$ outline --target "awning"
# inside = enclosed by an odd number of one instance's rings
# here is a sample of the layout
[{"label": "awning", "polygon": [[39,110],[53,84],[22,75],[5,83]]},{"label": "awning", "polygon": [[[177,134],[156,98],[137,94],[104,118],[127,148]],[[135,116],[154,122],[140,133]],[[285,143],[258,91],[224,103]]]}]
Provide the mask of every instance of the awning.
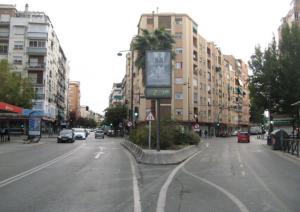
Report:
[{"label": "awning", "polygon": [[18,113],[22,113],[23,112],[23,108],[9,104],[4,102],[0,102],[0,110],[6,112]]}]

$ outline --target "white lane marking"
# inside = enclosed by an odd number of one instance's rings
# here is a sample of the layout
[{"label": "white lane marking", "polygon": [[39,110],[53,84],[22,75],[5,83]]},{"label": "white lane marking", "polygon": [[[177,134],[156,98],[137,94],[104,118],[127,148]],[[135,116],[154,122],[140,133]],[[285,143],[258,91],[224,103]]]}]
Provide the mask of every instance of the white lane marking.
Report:
[{"label": "white lane marking", "polygon": [[233,203],[237,205],[241,212],[249,212],[249,211],[245,205],[235,196],[231,193],[218,185],[213,183],[214,182],[208,181],[208,180],[198,176],[188,171],[184,168],[183,167],[182,171],[201,181],[206,183],[215,188],[227,196]]},{"label": "white lane marking", "polygon": [[241,164],[242,163],[241,158],[239,151],[237,151],[238,162]]},{"label": "white lane marking", "polygon": [[98,159],[103,153],[104,155],[103,149],[104,151],[104,148],[100,146],[100,148],[99,146],[100,152],[96,152],[96,154],[95,159]]},{"label": "white lane marking", "polygon": [[206,143],[206,147],[209,147],[209,143]]},{"label": "white lane marking", "polygon": [[245,166],[242,164],[240,164],[240,168],[243,168]]},{"label": "white lane marking", "polygon": [[241,172],[242,176],[245,176],[246,175],[245,171],[243,171]]},{"label": "white lane marking", "polygon": [[23,172],[19,174],[2,181],[0,181],[0,188],[12,183],[21,179],[32,174],[50,166],[57,162],[66,158],[70,156],[76,152],[83,144],[81,144],[81,145],[74,149],[52,160],[44,163],[29,170]]},{"label": "white lane marking", "polygon": [[133,186],[133,190],[134,206],[134,212],[140,212],[142,211],[141,206],[140,192],[139,190],[138,183],[135,170],[134,163],[131,155],[126,151],[127,156],[129,157],[131,169],[132,174]]},{"label": "white lane marking", "polygon": [[168,177],[161,189],[159,195],[157,205],[156,212],[164,212],[165,208],[166,197],[168,188],[176,174],[185,164],[201,152],[204,150],[202,149],[183,162],[174,169]]}]

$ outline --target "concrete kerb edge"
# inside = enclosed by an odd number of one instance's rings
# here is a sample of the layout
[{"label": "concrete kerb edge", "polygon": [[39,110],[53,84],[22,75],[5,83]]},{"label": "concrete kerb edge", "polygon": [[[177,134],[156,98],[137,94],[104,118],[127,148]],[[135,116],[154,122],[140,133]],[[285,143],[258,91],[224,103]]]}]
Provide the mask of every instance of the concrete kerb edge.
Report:
[{"label": "concrete kerb edge", "polygon": [[155,152],[156,153],[151,153],[143,151],[143,149],[133,143],[125,140],[121,142],[121,145],[129,151],[134,157],[138,163],[153,165],[173,165],[178,164],[184,161],[192,155],[199,151],[201,146],[203,142],[202,141],[197,145],[190,146],[177,151],[175,151],[172,153],[162,153],[164,152],[159,153]]}]

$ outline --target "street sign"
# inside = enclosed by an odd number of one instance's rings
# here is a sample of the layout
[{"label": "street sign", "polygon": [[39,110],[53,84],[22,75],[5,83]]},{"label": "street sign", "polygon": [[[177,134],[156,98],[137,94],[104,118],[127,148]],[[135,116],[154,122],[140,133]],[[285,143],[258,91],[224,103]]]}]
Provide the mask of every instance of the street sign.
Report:
[{"label": "street sign", "polygon": [[194,127],[194,129],[199,129],[200,128],[199,124],[195,124]]},{"label": "street sign", "polygon": [[146,117],[146,120],[149,121],[154,121],[155,119],[152,113],[150,112],[149,112]]}]

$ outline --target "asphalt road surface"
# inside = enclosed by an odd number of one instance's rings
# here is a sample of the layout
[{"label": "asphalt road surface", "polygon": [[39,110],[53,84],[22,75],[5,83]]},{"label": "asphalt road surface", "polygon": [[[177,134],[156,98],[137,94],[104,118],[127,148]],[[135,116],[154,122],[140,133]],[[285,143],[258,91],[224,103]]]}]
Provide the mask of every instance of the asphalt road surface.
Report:
[{"label": "asphalt road surface", "polygon": [[281,152],[269,150],[264,141],[251,138],[250,144],[237,143],[235,137],[205,139],[202,144],[200,152],[178,165],[150,165],[136,164],[133,158],[120,144],[121,138],[104,137],[106,139],[94,139],[93,134],[85,141],[77,141],[71,144],[57,144],[54,139],[45,139],[37,144],[24,144],[18,143],[0,144],[0,212],[71,212],[118,211],[151,212],[198,211],[209,212],[216,211],[233,212],[237,211],[246,212],[250,211],[257,212],[265,211],[269,212],[300,212],[300,159],[292,158]]}]

